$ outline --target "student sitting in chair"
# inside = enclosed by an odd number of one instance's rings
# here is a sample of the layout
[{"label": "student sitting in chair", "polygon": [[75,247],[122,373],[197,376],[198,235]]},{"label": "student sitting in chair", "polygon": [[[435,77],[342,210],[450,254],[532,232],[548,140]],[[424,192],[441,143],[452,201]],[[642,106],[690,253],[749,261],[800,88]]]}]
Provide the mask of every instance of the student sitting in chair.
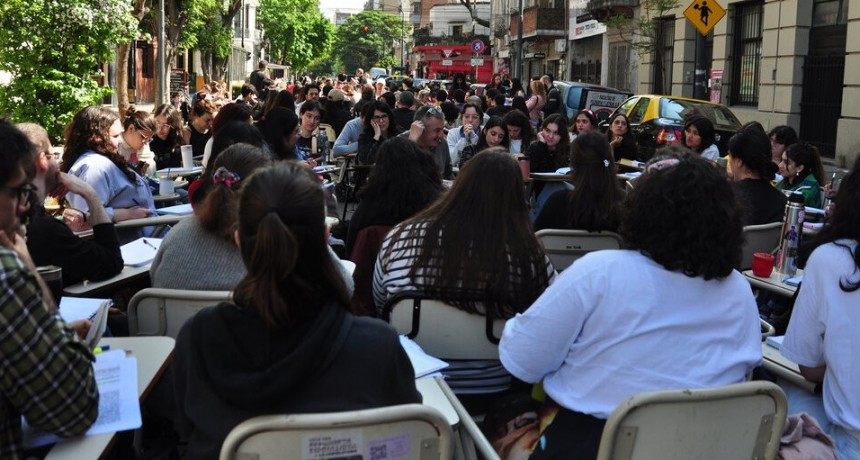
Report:
[{"label": "student sitting in chair", "polygon": [[173,363],[178,429],[188,443],[186,459],[216,458],[226,435],[238,424],[251,417],[270,414],[335,412],[420,402],[413,369],[394,329],[379,320],[354,316],[347,311],[350,301],[346,286],[328,252],[323,191],[314,175],[294,162],[286,162],[257,172],[246,180],[239,200],[238,227],[234,234],[248,272],[234,290],[234,302],[205,309],[184,325],[177,340]]}]

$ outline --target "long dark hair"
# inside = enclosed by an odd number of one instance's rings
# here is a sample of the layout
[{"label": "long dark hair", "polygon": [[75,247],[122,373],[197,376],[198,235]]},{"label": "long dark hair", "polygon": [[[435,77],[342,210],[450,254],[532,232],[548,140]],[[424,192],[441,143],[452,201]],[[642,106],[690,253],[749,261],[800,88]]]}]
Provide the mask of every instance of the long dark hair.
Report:
[{"label": "long dark hair", "polygon": [[621,113],[619,113],[609,119],[609,126],[606,132],[606,137],[610,143],[613,139],[613,135],[611,126],[615,119],[622,118],[627,122],[627,131],[622,137],[621,143],[618,147],[613,149],[614,155],[616,161],[622,158],[635,159],[638,155],[638,149],[635,137],[630,129],[629,120],[627,116]]},{"label": "long dark hair", "polygon": [[234,289],[234,299],[238,306],[254,310],[271,329],[280,329],[295,325],[315,316],[325,307],[333,303],[348,310],[350,301],[345,284],[327,248],[324,193],[313,173],[294,162],[281,162],[271,167],[257,171],[245,183],[239,200],[238,225],[241,252],[247,273]]},{"label": "long dark hair", "polygon": [[622,194],[617,177],[617,170],[613,157],[612,150],[605,136],[597,132],[590,131],[579,135],[572,143],[570,163],[574,188],[569,194],[568,209],[568,223],[571,228],[593,231],[607,230],[616,231],[620,220],[620,211],[619,206]]},{"label": "long dark hair", "polygon": [[385,134],[384,138],[387,139],[395,137],[398,133],[395,126],[393,113],[389,105],[383,102],[374,101],[365,105],[367,106],[363,109],[364,115],[362,122],[363,128],[363,134],[369,138],[373,138],[374,132],[371,122],[373,117],[374,111],[384,112],[388,116],[389,122],[388,130]]},{"label": "long dark hair", "polygon": [[824,184],[824,173],[819,151],[814,145],[804,142],[799,142],[787,147],[785,151],[786,157],[798,165],[805,167],[792,183],[794,185],[804,180],[808,175],[812,174],[821,186]]},{"label": "long dark hair", "polygon": [[211,132],[212,137],[216,137],[222,128],[228,123],[236,121],[250,123],[252,116],[252,110],[248,104],[231,102],[225,105],[221,108],[213,119]]},{"label": "long dark hair", "polygon": [[505,114],[503,118],[504,123],[508,125],[520,127],[521,131],[522,147],[522,151],[525,152],[530,144],[534,141],[536,134],[528,116],[520,110],[514,109]]},{"label": "long dark hair", "polygon": [[130,126],[134,126],[137,131],[144,130],[149,131],[154,135],[158,128],[157,123],[153,115],[149,112],[139,110],[138,111],[134,105],[130,105],[125,114],[125,119],[123,122],[123,128],[127,130]]},{"label": "long dark hair", "polygon": [[744,239],[742,232],[741,209],[737,204],[733,190],[722,172],[708,161],[699,157],[679,159],[676,164],[659,169],[653,169],[639,178],[635,187],[623,203],[620,231],[626,248],[637,250],[670,271],[678,271],[690,277],[702,276],[705,280],[726,278],[740,264]]},{"label": "long dark hair", "polygon": [[764,131],[753,127],[749,127],[741,130],[730,138],[728,144],[728,151],[734,159],[740,160],[747,169],[759,176],[759,180],[764,180],[768,182],[772,181],[775,177],[778,167],[771,159],[771,146],[770,141]]},{"label": "long dark hair", "polygon": [[297,159],[295,151],[288,150],[285,142],[292,134],[299,122],[299,118],[294,111],[283,107],[275,107],[266,115],[264,120],[261,120],[258,126],[270,150],[276,159],[291,160]]},{"label": "long dark hair", "polygon": [[[700,153],[714,144],[716,135],[713,124],[708,118],[699,115],[695,115],[688,118],[685,123],[682,132],[681,144],[686,146],[686,131],[691,125],[695,126],[702,141],[696,150],[696,153]],[[628,122],[628,132],[630,132],[629,121]]]},{"label": "long dark hair", "polygon": [[377,206],[389,213],[405,219],[412,216],[438,198],[443,191],[441,176],[432,157],[415,143],[403,137],[393,137],[380,145],[376,157],[376,161],[367,183],[359,193],[359,197],[373,199]]},{"label": "long dark hair", "polygon": [[[399,227],[391,239],[418,240],[417,260],[410,270],[410,277],[434,280],[433,284],[424,287],[425,293],[431,297],[445,300],[468,312],[485,314],[494,318],[507,318],[528,308],[547,286],[548,278],[545,255],[531,228],[521,172],[514,158],[502,148],[492,148],[479,153],[464,165],[450,190],[428,208]],[[484,302],[485,311],[478,312],[476,302]]]},{"label": "long dark hair", "polygon": [[110,109],[94,106],[88,106],[78,111],[65,129],[64,135],[65,139],[64,145],[63,160],[60,168],[62,172],[69,172],[78,158],[88,151],[93,151],[104,156],[117,166],[132,184],[136,183],[135,173],[129,168],[128,162],[118,153],[117,149],[110,140],[109,130],[115,121],[119,120],[118,114]]},{"label": "long dark hair", "polygon": [[476,147],[476,151],[479,152],[490,147],[489,146],[486,137],[487,133],[491,128],[498,127],[502,129],[504,133],[504,137],[500,145],[508,150],[509,150],[510,142],[507,126],[504,122],[501,117],[495,116],[491,116],[483,127]]},{"label": "long dark hair", "polygon": [[[214,173],[220,171],[222,167],[236,177],[218,178],[209,188],[202,203],[195,211],[202,227],[208,231],[227,241],[232,241],[237,219],[237,214],[239,190],[255,170],[270,164],[260,148],[247,144],[239,143],[226,148],[215,160],[209,169]],[[210,174],[209,182],[213,180]]]},{"label": "long dark hair", "polygon": [[170,126],[171,128],[166,140],[171,150],[174,149],[182,144],[182,138],[181,134],[183,127],[182,113],[175,107],[171,104],[162,104],[153,111],[153,117],[164,116],[166,120],[166,124]]},{"label": "long dark hair", "polygon": [[831,242],[838,246],[848,250],[851,254],[855,267],[853,274],[857,277],[852,281],[847,273],[840,277],[839,286],[843,292],[853,292],[860,289],[860,260],[860,251],[856,247],[852,250],[850,245],[836,240],[853,240],[856,244],[860,244],[860,158],[858,158],[849,174],[843,178],[837,195],[835,199],[835,205],[829,222],[808,244],[802,245],[799,249],[798,265],[803,268],[812,252],[818,247]]}]

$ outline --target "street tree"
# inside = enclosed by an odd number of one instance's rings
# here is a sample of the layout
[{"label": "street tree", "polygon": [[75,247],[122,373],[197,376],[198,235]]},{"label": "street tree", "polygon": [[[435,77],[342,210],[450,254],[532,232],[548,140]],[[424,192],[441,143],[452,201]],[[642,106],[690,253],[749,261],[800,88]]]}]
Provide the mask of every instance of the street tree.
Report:
[{"label": "street tree", "polygon": [[234,35],[233,24],[234,19],[241,9],[244,2],[240,0],[228,0],[224,3],[220,2],[204,5],[209,10],[202,13],[209,19],[205,21],[195,21],[188,29],[188,34],[196,36],[197,42],[196,49],[201,52],[203,75],[205,80],[223,80],[225,75]]},{"label": "street tree", "polygon": [[0,114],[9,116],[16,122],[30,121],[43,125],[55,141],[60,140],[63,127],[69,122],[76,111],[88,105],[98,104],[111,90],[98,84],[103,75],[100,69],[102,63],[112,60],[116,44],[129,42],[136,34],[137,21],[132,15],[132,3],[127,0],[61,0],[43,1],[21,0],[3,0],[0,4],[0,69],[8,72],[14,77],[10,85],[0,86]]},{"label": "street tree", "polygon": [[305,70],[312,63],[328,56],[333,42],[334,25],[320,13],[318,0],[261,0],[258,7],[258,20],[262,29],[265,30],[265,39],[268,43],[270,56],[274,61],[289,64],[296,70]]},{"label": "street tree", "polygon": [[385,67],[396,64],[398,59],[392,54],[394,42],[402,40],[405,33],[409,32],[407,24],[397,15],[376,11],[364,11],[348,18],[345,23],[338,27],[333,53],[345,68],[352,69],[359,67],[370,67],[374,66]]},{"label": "street tree", "polygon": [[[642,0],[640,4],[640,13],[638,17],[632,17],[625,15],[618,15],[610,16],[604,21],[608,28],[615,30],[623,40],[630,44],[640,57],[652,56],[654,63],[664,63],[664,43],[666,39],[672,37],[665,37],[664,24],[664,18],[668,17],[672,11],[681,5],[680,0]],[[662,85],[666,85],[664,65],[656,67],[661,74],[658,78]],[[668,88],[660,88],[664,91]]]},{"label": "street tree", "polygon": [[[128,70],[128,63],[131,50],[135,49],[134,46],[137,37],[133,37],[131,40],[117,44],[117,51],[116,82],[117,102],[120,116],[124,120],[126,112],[130,105],[128,91],[128,81],[129,77]],[[149,10],[145,4],[147,0],[134,0],[133,3],[132,15],[137,23],[136,29],[140,30],[140,24]]]}]

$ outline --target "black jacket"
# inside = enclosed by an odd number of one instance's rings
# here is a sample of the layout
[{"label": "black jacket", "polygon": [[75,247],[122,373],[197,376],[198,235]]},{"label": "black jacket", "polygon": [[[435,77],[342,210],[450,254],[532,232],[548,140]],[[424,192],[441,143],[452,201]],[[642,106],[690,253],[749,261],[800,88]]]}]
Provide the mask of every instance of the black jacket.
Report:
[{"label": "black jacket", "polygon": [[393,328],[380,320],[355,316],[333,305],[323,308],[315,317],[284,330],[269,330],[255,312],[226,303],[201,311],[184,325],[177,340],[173,364],[175,393],[178,410],[176,424],[183,437],[188,439],[186,459],[216,459],[226,435],[238,424],[252,417],[269,414],[320,413],[353,410],[421,402],[421,397],[415,386],[414,370]]},{"label": "black jacket", "polygon": [[44,208],[39,206],[27,228],[27,247],[36,266],[54,265],[62,268],[63,286],[69,286],[87,279],[91,281],[99,281],[112,277],[122,270],[123,264],[118,237],[112,222],[93,226],[93,238],[89,240],[78,237],[62,222],[46,214]]}]

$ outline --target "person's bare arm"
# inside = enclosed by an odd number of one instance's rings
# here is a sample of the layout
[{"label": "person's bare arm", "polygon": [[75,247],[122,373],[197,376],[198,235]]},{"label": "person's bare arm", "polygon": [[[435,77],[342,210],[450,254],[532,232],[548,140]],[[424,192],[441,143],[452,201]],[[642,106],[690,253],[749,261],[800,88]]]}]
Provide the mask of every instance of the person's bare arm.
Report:
[{"label": "person's bare arm", "polygon": [[94,225],[102,224],[111,222],[111,218],[107,213],[96,190],[88,183],[73,175],[60,172],[58,174],[59,183],[63,186],[60,190],[53,193],[54,195],[61,196],[68,192],[80,195],[84,198],[88,205],[89,221]]},{"label": "person's bare arm", "polygon": [[823,382],[824,377],[826,369],[826,365],[817,367],[813,367],[799,366],[800,372],[803,377],[807,380],[815,382]]}]

